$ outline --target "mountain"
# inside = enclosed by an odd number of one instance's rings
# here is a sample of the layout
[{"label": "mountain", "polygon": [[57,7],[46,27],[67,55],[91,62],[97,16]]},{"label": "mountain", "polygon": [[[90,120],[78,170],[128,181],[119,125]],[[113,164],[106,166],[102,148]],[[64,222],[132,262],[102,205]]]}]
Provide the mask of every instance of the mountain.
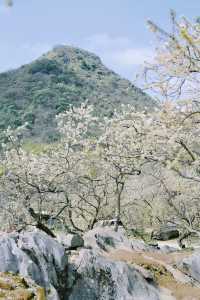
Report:
[{"label": "mountain", "polygon": [[111,116],[114,109],[123,103],[127,103],[134,104],[137,109],[151,108],[155,103],[151,98],[127,80],[122,78],[118,75],[103,65],[99,57],[91,53],[81,49],[67,46],[58,46],[42,56],[38,59],[29,64],[21,66],[20,68],[6,72],[0,74],[0,129],[4,129],[9,126],[16,127],[28,121],[32,139],[41,140],[45,142],[56,140],[57,136],[55,129],[55,115],[67,109],[70,104],[77,105],[86,100],[94,105],[97,114]]}]

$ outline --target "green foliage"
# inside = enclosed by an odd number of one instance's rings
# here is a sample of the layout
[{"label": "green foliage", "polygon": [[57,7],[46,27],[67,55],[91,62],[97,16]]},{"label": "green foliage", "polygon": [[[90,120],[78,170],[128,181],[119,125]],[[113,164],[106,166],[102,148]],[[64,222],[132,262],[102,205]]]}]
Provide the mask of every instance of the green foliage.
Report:
[{"label": "green foliage", "polygon": [[0,165],[0,177],[4,175],[5,174],[5,170],[4,166]]},{"label": "green foliage", "polygon": [[152,99],[130,83],[105,67],[97,56],[77,48],[58,46],[51,51],[32,63],[24,66],[18,69],[0,74],[0,130],[5,129],[9,126],[16,128],[28,121],[32,139],[39,141],[48,142],[57,140],[59,137],[56,131],[55,115],[68,109],[70,105],[79,106],[81,102],[87,101],[95,106],[95,113],[101,116],[112,116],[113,110],[123,103],[125,104],[130,103],[135,105],[137,109],[144,109],[144,107],[151,107],[154,103]]},{"label": "green foliage", "polygon": [[52,60],[44,58],[39,60],[38,60],[31,64],[29,69],[29,73],[32,74],[40,73],[47,74],[53,74],[57,75],[62,71],[57,61]]},{"label": "green foliage", "polygon": [[141,239],[145,242],[149,242],[151,241],[151,237],[150,233],[148,233],[143,229],[145,228],[137,228],[133,229],[128,229],[127,232],[128,236],[137,238]]},{"label": "green foliage", "polygon": [[[36,143],[34,143],[30,141],[31,142],[28,142],[24,143],[22,148],[26,151],[37,155],[37,154],[41,154],[46,152],[52,147],[48,144]],[[1,167],[0,169],[0,176],[1,174]]]}]

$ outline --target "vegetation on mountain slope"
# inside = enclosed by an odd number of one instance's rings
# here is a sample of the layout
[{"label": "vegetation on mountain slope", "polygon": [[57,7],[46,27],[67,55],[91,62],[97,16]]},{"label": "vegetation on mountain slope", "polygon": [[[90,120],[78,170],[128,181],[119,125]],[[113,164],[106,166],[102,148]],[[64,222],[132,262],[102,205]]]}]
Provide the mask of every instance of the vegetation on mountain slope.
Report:
[{"label": "vegetation on mountain slope", "polygon": [[132,84],[104,66],[101,61],[96,55],[80,49],[66,46],[58,46],[35,61],[18,69],[10,71],[0,74],[0,129],[4,129],[9,126],[16,127],[28,122],[31,135],[32,138],[42,140],[46,142],[54,140],[58,137],[55,131],[55,115],[68,109],[70,105],[78,106],[83,102],[87,101],[95,106],[95,112],[100,116],[112,116],[114,109],[123,103],[135,105],[136,109],[150,108],[155,102],[148,96]]}]

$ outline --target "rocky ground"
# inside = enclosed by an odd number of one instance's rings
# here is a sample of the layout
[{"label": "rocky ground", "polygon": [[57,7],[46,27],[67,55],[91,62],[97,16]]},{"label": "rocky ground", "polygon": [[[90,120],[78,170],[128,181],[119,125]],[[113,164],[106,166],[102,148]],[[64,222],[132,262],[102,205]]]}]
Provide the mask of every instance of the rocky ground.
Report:
[{"label": "rocky ground", "polygon": [[98,226],[82,236],[75,234],[57,233],[57,239],[52,238],[40,231],[30,231],[19,233],[0,234],[0,299],[28,300],[32,299],[43,300],[114,300],[196,300],[200,299],[200,248],[180,250],[175,242],[168,241],[150,244],[146,244],[140,239],[128,239],[124,230],[120,228],[116,233],[111,226]]},{"label": "rocky ground", "polygon": [[18,275],[16,275],[9,273],[0,273],[0,299],[14,300],[27,300],[31,299],[36,300],[44,300],[46,297],[44,288],[38,286],[33,282],[29,279],[26,280]]}]

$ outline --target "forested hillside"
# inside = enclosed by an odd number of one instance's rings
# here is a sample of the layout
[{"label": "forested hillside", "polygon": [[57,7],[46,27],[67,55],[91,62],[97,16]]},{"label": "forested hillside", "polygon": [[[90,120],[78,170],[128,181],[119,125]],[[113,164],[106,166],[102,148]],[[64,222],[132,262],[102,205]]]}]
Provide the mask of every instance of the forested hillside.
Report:
[{"label": "forested hillside", "polygon": [[104,66],[99,57],[86,51],[76,48],[65,46],[57,46],[52,50],[33,62],[18,69],[0,74],[0,129],[6,129],[8,126],[17,127],[28,121],[31,137],[36,140],[53,141],[58,137],[55,131],[55,115],[69,108],[70,104],[77,106],[86,101],[95,105],[95,112],[100,116],[112,116],[113,110],[123,103],[125,104],[129,103],[135,105],[136,109],[142,109],[151,107],[154,103],[152,99],[127,80],[123,79],[118,75]]}]

